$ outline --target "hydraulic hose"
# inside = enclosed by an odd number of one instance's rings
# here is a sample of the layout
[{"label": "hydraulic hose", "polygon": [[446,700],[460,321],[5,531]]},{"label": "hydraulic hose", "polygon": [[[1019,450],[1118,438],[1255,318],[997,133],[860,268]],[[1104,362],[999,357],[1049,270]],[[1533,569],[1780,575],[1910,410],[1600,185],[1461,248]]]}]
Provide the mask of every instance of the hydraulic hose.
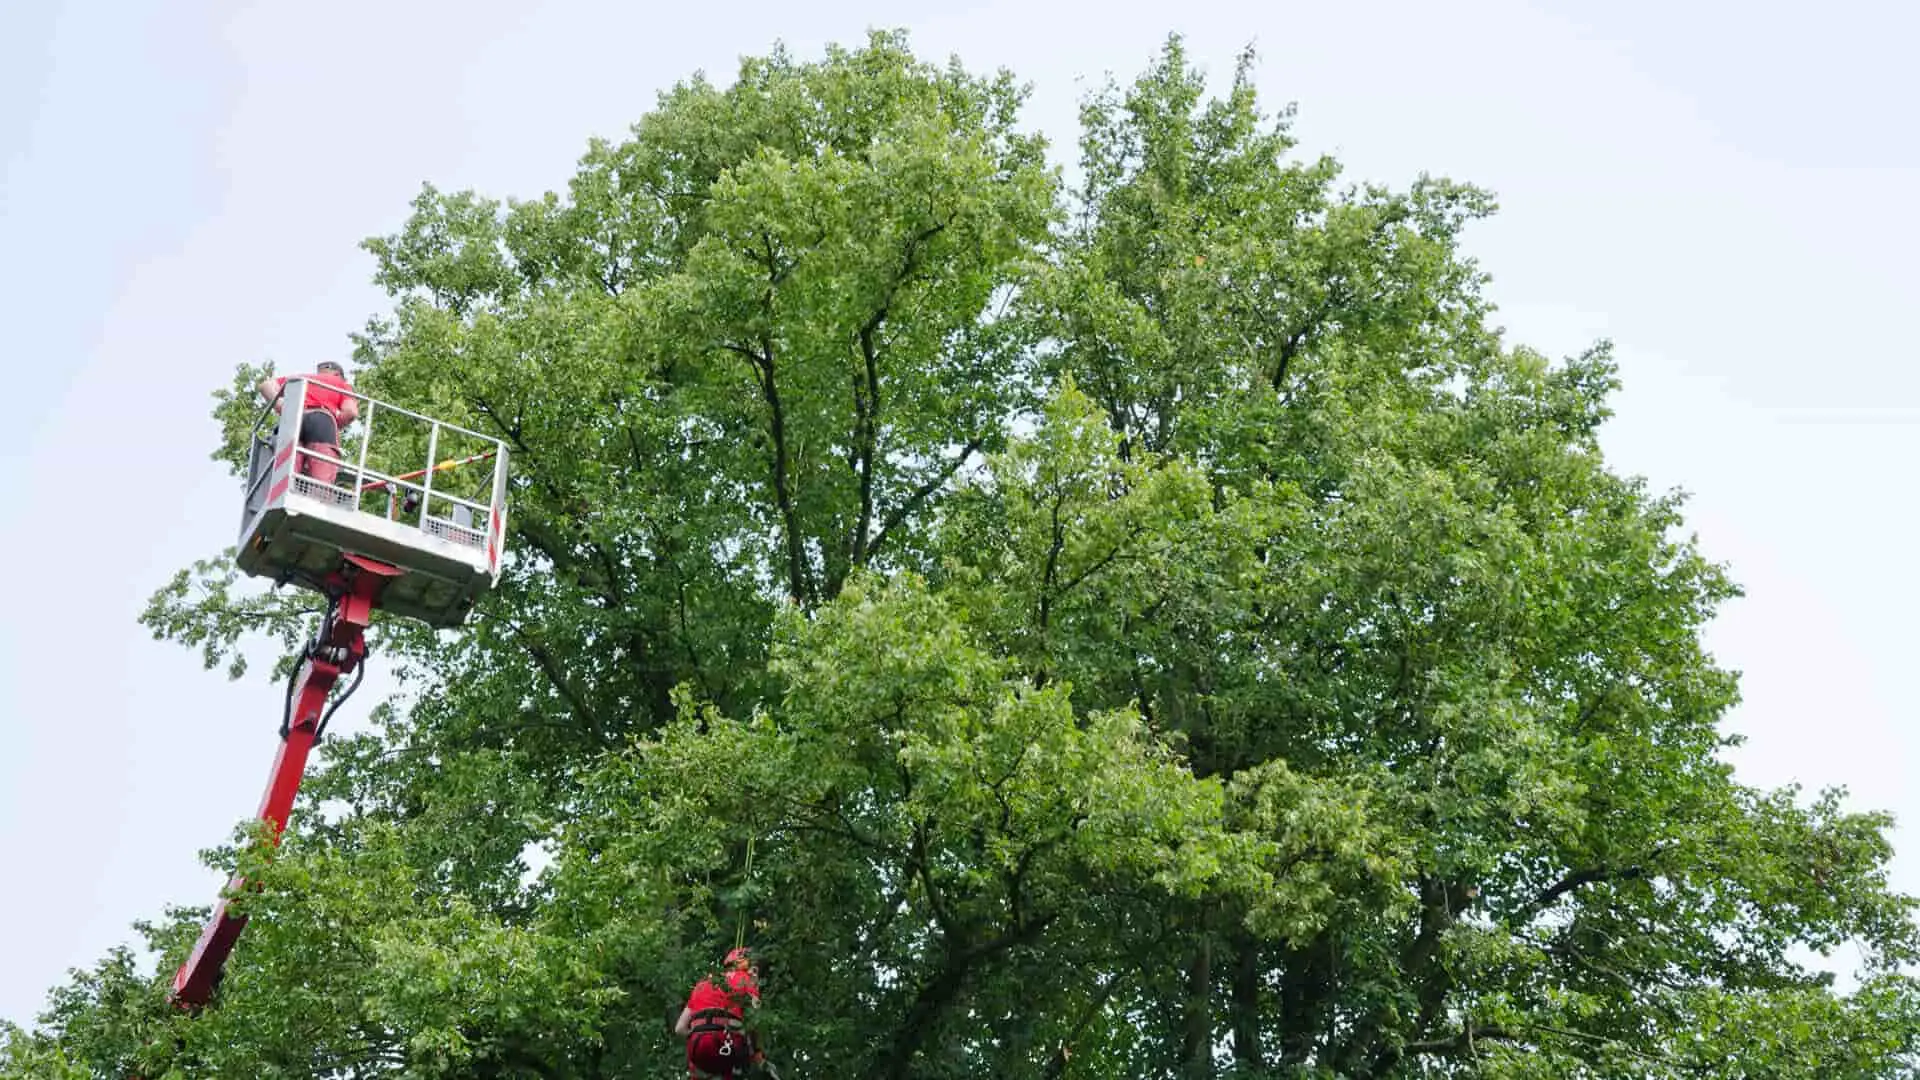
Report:
[{"label": "hydraulic hose", "polygon": [[353,694],[365,676],[367,668],[367,661],[371,655],[370,650],[356,666],[355,676],[345,692],[331,702],[316,727],[315,739],[316,743],[322,738],[333,715]]}]

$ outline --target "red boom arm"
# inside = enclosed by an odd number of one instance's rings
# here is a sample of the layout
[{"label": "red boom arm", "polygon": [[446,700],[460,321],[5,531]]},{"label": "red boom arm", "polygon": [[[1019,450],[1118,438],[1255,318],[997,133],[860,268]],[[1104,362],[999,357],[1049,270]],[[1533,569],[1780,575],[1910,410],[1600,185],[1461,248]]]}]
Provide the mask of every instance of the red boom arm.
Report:
[{"label": "red boom arm", "polygon": [[[292,689],[291,713],[258,815],[272,824],[275,843],[285,828],[332,689],[340,677],[352,673],[366,655],[364,634],[385,584],[402,573],[398,568],[352,555],[343,555],[346,564],[326,582],[332,602],[320,636],[310,647]],[[184,1008],[198,1008],[208,1001],[245,923],[245,917],[228,913],[228,900],[223,896],[190,956],[175,974],[173,997]],[[229,883],[227,893],[238,892],[248,885],[237,874]]]}]

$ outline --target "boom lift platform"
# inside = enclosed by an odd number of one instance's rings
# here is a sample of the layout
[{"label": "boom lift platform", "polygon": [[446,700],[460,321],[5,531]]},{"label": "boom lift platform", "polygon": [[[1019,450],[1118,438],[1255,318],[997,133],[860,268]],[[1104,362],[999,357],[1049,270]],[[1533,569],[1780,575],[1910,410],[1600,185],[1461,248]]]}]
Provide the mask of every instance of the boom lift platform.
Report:
[{"label": "boom lift platform", "polygon": [[[237,561],[243,572],[282,584],[293,583],[325,595],[328,608],[290,680],[280,731],[282,740],[259,811],[277,841],[287,824],[309,753],[347,693],[334,700],[331,693],[342,676],[364,677],[365,632],[377,608],[442,629],[461,625],[478,599],[498,583],[505,535],[508,451],[501,441],[354,393],[361,410],[356,449],[336,457],[298,439],[309,390],[308,379],[293,376],[257,418],[251,438],[248,474]],[[199,1009],[209,1001],[245,923],[224,897],[174,981],[173,1000],[182,1008]],[[368,462],[376,434],[389,436],[375,462],[418,453],[419,468],[389,476]],[[491,460],[490,483],[457,487],[435,477]],[[236,875],[225,893],[239,893],[248,885]],[[439,461],[439,454],[465,448],[470,453]]]}]

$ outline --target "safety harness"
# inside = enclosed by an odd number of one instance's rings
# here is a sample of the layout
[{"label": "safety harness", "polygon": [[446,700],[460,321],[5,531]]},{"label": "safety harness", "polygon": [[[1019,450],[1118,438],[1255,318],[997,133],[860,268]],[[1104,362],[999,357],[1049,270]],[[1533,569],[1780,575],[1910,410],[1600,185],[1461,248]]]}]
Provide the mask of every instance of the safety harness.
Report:
[{"label": "safety harness", "polygon": [[689,1032],[689,1065],[694,1067],[694,1075],[732,1077],[751,1067],[756,1056],[752,1041],[745,1031],[742,1023],[728,1008],[708,1008],[695,1013]]},{"label": "safety harness", "polygon": [[744,1034],[742,1021],[733,1015],[731,1009],[715,1007],[701,1010],[692,1015],[693,1024],[689,1029],[689,1035],[716,1032],[740,1032]]}]

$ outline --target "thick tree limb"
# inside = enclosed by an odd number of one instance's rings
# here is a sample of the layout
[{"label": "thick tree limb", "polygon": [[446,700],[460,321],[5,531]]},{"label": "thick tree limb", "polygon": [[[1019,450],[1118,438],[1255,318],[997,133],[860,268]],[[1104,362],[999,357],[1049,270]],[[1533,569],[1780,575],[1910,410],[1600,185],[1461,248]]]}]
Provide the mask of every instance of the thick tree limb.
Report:
[{"label": "thick tree limb", "polygon": [[1056,599],[1069,593],[1095,574],[1111,565],[1126,549],[1128,545],[1145,531],[1145,525],[1136,524],[1107,553],[1090,563],[1071,579],[1059,587],[1055,595]]},{"label": "thick tree limb", "polygon": [[972,947],[957,948],[951,938],[940,971],[920,988],[905,1017],[897,1028],[882,1061],[879,1073],[886,1080],[902,1080],[915,1072],[913,1057],[933,1032],[941,1013],[951,1006],[983,963],[1038,938],[1053,919],[1048,916],[1011,929],[1007,933]]},{"label": "thick tree limb", "polygon": [[1260,1000],[1262,969],[1258,942],[1252,935],[1242,930],[1234,935],[1233,946],[1235,953],[1229,1008],[1234,1060],[1240,1066],[1258,1075],[1264,1068]]},{"label": "thick tree limb", "polygon": [[1182,1031],[1181,1076],[1196,1079],[1212,1076],[1213,1016],[1211,1005],[1212,977],[1212,939],[1203,925],[1190,953],[1185,975],[1185,996],[1181,1021]]},{"label": "thick tree limb", "polygon": [[1038,614],[1038,627],[1044,631],[1049,627],[1057,575],[1059,558],[1064,548],[1064,531],[1061,521],[1061,511],[1066,495],[1062,493],[1054,499],[1050,512],[1050,543],[1044,566]]},{"label": "thick tree limb", "polygon": [[788,566],[787,571],[790,598],[797,603],[809,604],[816,599],[805,557],[805,549],[790,481],[790,455],[784,405],[780,395],[773,344],[770,335],[763,335],[757,349],[730,342],[719,342],[719,347],[747,359],[752,366],[763,401],[767,407],[772,453],[771,469],[776,506],[781,518]]},{"label": "thick tree limb", "polygon": [[[1401,967],[1415,983],[1419,1011],[1410,1029],[1415,1034],[1427,1032],[1439,1020],[1454,979],[1445,966],[1437,962],[1443,937],[1457,922],[1459,914],[1478,892],[1471,887],[1429,876],[1420,881],[1421,906],[1419,931],[1404,955]],[[1387,1029],[1377,1017],[1368,1019],[1349,1044],[1344,1058],[1354,1061],[1370,1059],[1365,1075],[1382,1076],[1401,1058],[1405,1047],[1389,1042]]]},{"label": "thick tree limb", "polygon": [[490,616],[494,621],[504,626],[525,647],[537,666],[574,714],[584,721],[599,735],[605,735],[606,728],[596,711],[589,703],[584,693],[575,686],[550,648],[542,641],[511,620],[500,616]]},{"label": "thick tree limb", "polygon": [[900,526],[936,492],[948,482],[983,445],[984,437],[974,436],[962,447],[958,456],[948,462],[933,476],[915,488],[913,492],[890,512],[868,545],[862,559],[863,564],[875,557],[894,530]]},{"label": "thick tree limb", "polygon": [[1520,1035],[1498,1026],[1476,1027],[1469,1024],[1462,1032],[1449,1037],[1424,1040],[1407,1043],[1403,1049],[1406,1054],[1431,1054],[1446,1055],[1469,1049],[1475,1041],[1514,1041],[1520,1039]]},{"label": "thick tree limb", "polygon": [[1060,1080],[1069,1062],[1071,1045],[1079,1038],[1104,1009],[1113,996],[1127,981],[1123,976],[1114,974],[1098,992],[1070,1028],[1067,1036],[1049,1057],[1042,1080]]},{"label": "thick tree limb", "polygon": [[880,301],[856,334],[863,367],[855,379],[855,428],[851,458],[859,486],[859,510],[855,527],[848,539],[847,556],[850,567],[864,565],[878,548],[878,540],[870,537],[875,509],[874,478],[879,456],[877,437],[881,408],[878,333],[890,315],[899,292],[918,272],[922,246],[943,231],[949,222],[937,221],[907,238],[900,264],[883,289]]},{"label": "thick tree limb", "polygon": [[1615,880],[1632,880],[1644,877],[1645,869],[1637,865],[1617,868],[1595,866],[1573,871],[1539,893],[1518,912],[1515,919],[1516,925],[1524,925],[1536,918],[1561,897],[1586,885]]},{"label": "thick tree limb", "polygon": [[[874,473],[876,469],[878,417],[881,407],[877,349],[874,336],[886,311],[884,306],[859,332],[859,345],[863,363],[862,373],[855,379],[855,427],[852,456],[858,483],[859,510],[856,523],[847,545],[849,566],[858,566],[866,560],[874,510]],[[839,581],[831,586],[836,592]]]}]

